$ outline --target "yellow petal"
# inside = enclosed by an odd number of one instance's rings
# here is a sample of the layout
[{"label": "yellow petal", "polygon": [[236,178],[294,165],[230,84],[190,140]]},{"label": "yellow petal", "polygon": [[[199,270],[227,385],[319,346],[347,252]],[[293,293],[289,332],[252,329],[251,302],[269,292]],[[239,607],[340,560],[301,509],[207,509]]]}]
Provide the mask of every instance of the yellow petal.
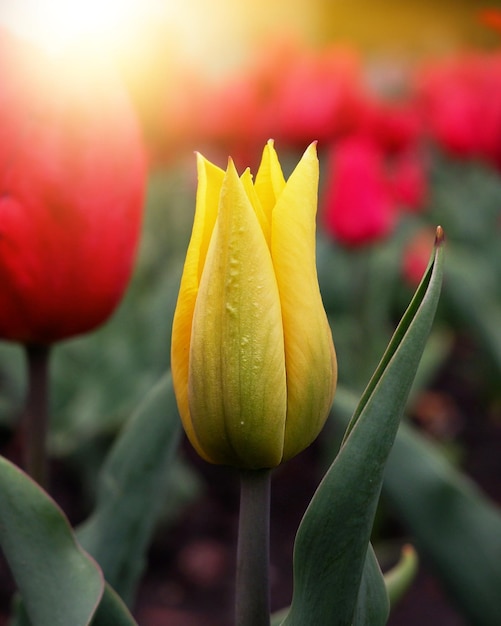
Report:
[{"label": "yellow petal", "polygon": [[197,162],[198,182],[194,223],[192,238],[196,240],[192,243],[190,240],[190,245],[188,251],[189,256],[191,246],[198,249],[198,281],[200,281],[209,245],[212,235],[217,217],[222,184],[226,173],[220,168],[216,166],[206,159],[197,152]]},{"label": "yellow petal", "polygon": [[270,246],[271,230],[271,224],[263,209],[255,188],[249,168],[247,168],[241,177],[246,193],[253,207],[266,240],[268,247]]},{"label": "yellow petal", "polygon": [[214,462],[249,468],[272,467],[281,461],[286,412],[286,381],[282,325],[279,296],[269,250],[256,214],[234,167],[230,161],[222,189],[219,212],[201,280],[193,321],[189,373],[189,402],[196,437],[208,458]]},{"label": "yellow petal", "polygon": [[178,407],[184,428],[191,443],[202,457],[206,457],[197,440],[193,428],[189,409],[188,396],[189,349],[191,338],[192,320],[202,272],[217,214],[221,187],[225,172],[197,154],[198,183],[194,224],[185,262],[176,308],[173,321],[171,351],[171,366]]},{"label": "yellow petal", "polygon": [[271,224],[271,214],[278,198],[285,187],[286,183],[278,157],[274,147],[274,142],[270,139],[267,143],[264,149],[261,162],[256,176],[255,187],[257,195],[259,198],[265,214]]},{"label": "yellow petal", "polygon": [[272,256],[281,302],[285,344],[288,404],[284,453],[284,460],[293,456],[314,440],[322,428],[329,412],[336,383],[337,369],[331,333],[323,305],[317,279],[315,252],[315,226],[319,169],[315,144],[311,144],[289,179],[284,190],[278,199],[272,216]]}]

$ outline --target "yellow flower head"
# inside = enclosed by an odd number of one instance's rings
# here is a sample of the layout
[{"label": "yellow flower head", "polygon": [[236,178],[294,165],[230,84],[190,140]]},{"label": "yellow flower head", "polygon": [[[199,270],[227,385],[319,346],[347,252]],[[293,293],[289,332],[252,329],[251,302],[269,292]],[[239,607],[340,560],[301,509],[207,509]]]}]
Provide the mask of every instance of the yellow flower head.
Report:
[{"label": "yellow flower head", "polygon": [[266,145],[255,182],[247,169],[240,178],[230,158],[226,173],[198,154],[198,185],[194,225],[185,263],[172,330],[172,374],[181,419],[189,440],[201,456],[210,462],[251,469],[273,467],[299,453],[313,441],[322,429],[329,412],[336,384],[337,368],[331,333],[320,295],[315,264],[315,226],[318,184],[318,162],[315,143],[310,145],[286,182],[271,139]]}]

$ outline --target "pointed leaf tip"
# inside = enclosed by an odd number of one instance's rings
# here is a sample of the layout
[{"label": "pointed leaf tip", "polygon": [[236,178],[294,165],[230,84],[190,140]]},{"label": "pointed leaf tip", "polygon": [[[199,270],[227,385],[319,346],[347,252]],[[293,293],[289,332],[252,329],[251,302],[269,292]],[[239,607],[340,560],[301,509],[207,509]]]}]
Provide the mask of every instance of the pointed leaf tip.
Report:
[{"label": "pointed leaf tip", "polygon": [[435,246],[439,246],[443,244],[445,238],[445,234],[443,229],[442,226],[438,225],[436,229]]},{"label": "pointed leaf tip", "polygon": [[401,549],[401,555],[399,561],[390,571],[385,574],[384,579],[390,602],[392,609],[398,603],[408,590],[414,580],[418,570],[419,564],[419,557],[414,547],[410,544],[404,544]]}]

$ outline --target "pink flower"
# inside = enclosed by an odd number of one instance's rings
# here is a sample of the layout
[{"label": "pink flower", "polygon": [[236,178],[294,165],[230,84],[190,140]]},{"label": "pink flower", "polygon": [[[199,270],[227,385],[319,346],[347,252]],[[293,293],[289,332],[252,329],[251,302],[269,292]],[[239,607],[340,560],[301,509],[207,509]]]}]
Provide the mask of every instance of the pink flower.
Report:
[{"label": "pink flower", "polygon": [[395,155],[391,161],[391,165],[389,173],[389,182],[392,194],[395,201],[403,210],[412,212],[419,211],[423,206],[426,200],[428,189],[428,185],[424,162],[422,156],[416,151],[407,151]]},{"label": "pink flower", "polygon": [[303,50],[284,67],[282,72],[275,74],[274,94],[270,101],[269,111],[274,123],[274,137],[289,145],[301,145],[313,140],[324,143],[356,127],[365,96],[362,88],[361,75],[358,58],[353,51],[332,47],[319,53]]},{"label": "pink flower", "polygon": [[361,129],[375,140],[388,153],[413,150],[421,140],[423,128],[421,115],[414,101],[408,100],[394,102],[380,100],[368,100],[360,124]]},{"label": "pink flower", "polygon": [[325,187],[323,197],[323,224],[327,232],[344,244],[351,246],[358,246],[372,243],[389,235],[395,224],[395,208],[385,176],[383,152],[373,141],[363,136],[352,136],[337,142],[330,150]]},{"label": "pink flower", "polygon": [[422,109],[429,133],[448,151],[459,156],[473,158],[483,158],[501,167],[501,53],[479,53],[462,55],[440,62],[435,62],[424,68],[419,79],[418,87]]},{"label": "pink flower", "polygon": [[[272,137],[291,150],[316,140],[323,144],[340,135],[351,131],[357,126],[364,103],[365,95],[362,85],[359,60],[354,51],[332,47],[319,51],[313,51],[295,40],[279,38],[262,46],[259,51],[246,66],[233,73],[207,83],[197,90],[192,90],[186,99],[170,96],[170,102],[179,101],[182,106],[173,110],[166,99],[164,120],[166,137],[176,137],[176,129],[197,138],[197,148],[213,156],[231,153],[242,166],[259,160],[262,144]],[[180,115],[184,111],[187,115]]]}]

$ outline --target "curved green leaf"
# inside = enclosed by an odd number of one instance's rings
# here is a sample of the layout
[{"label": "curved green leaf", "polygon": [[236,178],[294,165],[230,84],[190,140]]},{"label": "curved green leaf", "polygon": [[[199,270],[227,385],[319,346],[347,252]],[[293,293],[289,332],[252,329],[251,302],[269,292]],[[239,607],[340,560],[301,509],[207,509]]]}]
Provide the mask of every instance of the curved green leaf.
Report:
[{"label": "curved green leaf", "polygon": [[145,557],[156,522],[167,497],[168,470],[178,446],[181,429],[173,390],[170,372],[163,377],[151,391],[129,421],[110,452],[99,477],[96,509],[92,515],[76,532],[82,546],[99,562],[107,581],[127,602],[131,601],[140,576],[144,570]]},{"label": "curved green leaf", "polygon": [[107,584],[106,584],[102,599],[92,622],[92,626],[138,626],[125,604],[114,590]]},{"label": "curved green leaf", "polygon": [[493,360],[499,372],[501,372],[501,306],[499,292],[496,288],[499,284],[497,272],[490,259],[478,254],[478,251],[468,253],[456,245],[452,250],[452,261],[448,266],[446,282],[447,288],[444,292],[444,296],[457,316],[467,323],[471,333],[474,333]]},{"label": "curved green leaf", "polygon": [[[138,626],[128,609],[116,592],[106,583],[100,603],[91,622],[91,626]],[[9,626],[33,626],[26,612],[25,606],[20,597],[18,595],[13,602],[13,616]]]},{"label": "curved green leaf", "polygon": [[[354,615],[353,626],[370,626],[385,625],[387,621],[390,609],[388,593],[386,587],[386,579],[382,574],[380,567],[374,552],[372,546],[369,544]],[[275,613],[271,616],[271,626],[279,626],[283,623],[290,609],[287,607]]]},{"label": "curved green leaf", "polygon": [[[394,445],[387,462],[383,491],[399,518],[413,537],[420,551],[425,554],[452,600],[470,622],[482,626],[493,626],[497,624],[501,615],[501,566],[501,509],[485,496],[476,485],[450,463],[437,446],[420,434],[417,429],[404,422],[400,426]],[[335,414],[340,423],[346,424],[357,401],[353,393],[339,388]]]},{"label": "curved green leaf", "polygon": [[366,557],[356,604],[353,621],[353,626],[384,626],[387,622],[390,610],[390,605],[384,578],[375,554],[371,544],[369,544]]},{"label": "curved green leaf", "polygon": [[398,440],[388,460],[384,486],[384,492],[392,506],[415,540],[418,547],[426,556],[448,592],[469,622],[478,626],[496,626],[501,623],[501,510],[480,491],[473,482],[456,470],[444,457],[437,447],[418,434],[415,429],[403,423],[400,430]]},{"label": "curved green leaf", "polygon": [[344,626],[353,623],[373,521],[382,483],[385,463],[394,441],[398,426],[434,317],[440,293],[443,270],[442,230],[437,228],[438,241],[431,262],[376,371],[362,397],[348,428],[340,451],[316,492],[303,518],[296,538],[294,552],[294,592],[290,611],[284,622],[285,626],[304,626],[317,623]]},{"label": "curved green leaf", "polygon": [[284,621],[289,611],[289,607],[287,607],[277,611],[271,615],[270,626],[280,626]]},{"label": "curved green leaf", "polygon": [[384,579],[390,602],[391,607],[394,607],[406,592],[412,583],[418,570],[418,556],[413,546],[408,543],[402,547],[401,557],[398,563],[390,570],[385,574]]},{"label": "curved green leaf", "polygon": [[89,624],[102,596],[104,585],[102,573],[96,563],[77,543],[65,515],[57,505],[36,483],[17,467],[0,456],[0,544],[24,601],[28,615],[33,626],[85,626]]}]

